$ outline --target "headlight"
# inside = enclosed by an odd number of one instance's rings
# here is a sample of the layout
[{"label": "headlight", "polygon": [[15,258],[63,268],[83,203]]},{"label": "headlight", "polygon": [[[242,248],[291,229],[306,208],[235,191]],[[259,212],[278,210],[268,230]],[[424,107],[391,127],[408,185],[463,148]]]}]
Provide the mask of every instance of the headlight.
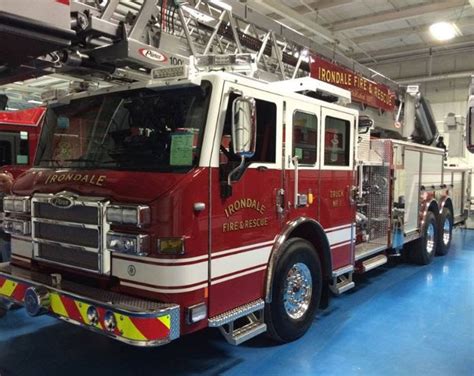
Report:
[{"label": "headlight", "polygon": [[29,213],[31,209],[30,204],[31,206],[31,202],[29,197],[10,196],[6,196],[3,201],[3,210],[6,212],[14,212]]},{"label": "headlight", "polygon": [[28,221],[9,219],[5,219],[2,225],[3,229],[6,233],[24,235],[28,235],[31,233],[30,228],[30,222]]},{"label": "headlight", "polygon": [[121,206],[115,205],[107,207],[106,217],[108,222],[116,224],[127,224],[134,225],[140,227],[146,225],[150,223],[150,208],[144,205],[134,206]]},{"label": "headlight", "polygon": [[113,232],[107,232],[107,248],[111,251],[124,253],[142,256],[148,255],[149,251],[149,236],[141,234],[137,235],[126,234]]}]

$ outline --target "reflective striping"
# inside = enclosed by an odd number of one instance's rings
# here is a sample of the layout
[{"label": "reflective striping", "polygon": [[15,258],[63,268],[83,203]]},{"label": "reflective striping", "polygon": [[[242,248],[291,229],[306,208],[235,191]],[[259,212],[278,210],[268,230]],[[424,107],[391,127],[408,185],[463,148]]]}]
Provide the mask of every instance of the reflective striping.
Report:
[{"label": "reflective striping", "polygon": [[171,327],[171,316],[169,315],[165,315],[167,316],[159,317],[158,320],[163,324],[164,324],[167,329],[170,329]]},{"label": "reflective striping", "polygon": [[87,324],[88,324],[87,311],[87,310],[89,306],[83,303],[76,301],[74,302],[81,316],[83,322]]},{"label": "reflective striping", "polygon": [[261,248],[224,257],[212,260],[211,265],[211,278],[213,279],[237,272],[247,270],[250,268],[260,266],[263,264],[267,264],[272,249],[271,245],[267,247]]},{"label": "reflective striping", "polygon": [[122,337],[133,340],[141,341],[148,340],[137,328],[130,318],[126,316],[115,313],[114,314],[117,322],[117,326],[118,330],[122,333]]},{"label": "reflective striping", "polygon": [[352,239],[352,226],[346,228],[326,233],[330,245],[332,246],[336,244],[344,242],[349,241]]},{"label": "reflective striping", "polygon": [[17,283],[10,280],[6,280],[2,287],[0,289],[0,294],[5,296],[10,297],[12,296],[18,284]]},{"label": "reflective striping", "polygon": [[68,312],[67,311],[59,295],[55,293],[51,293],[50,295],[51,307],[51,311],[56,314],[64,317],[69,318]]},{"label": "reflective striping", "polygon": [[[62,292],[54,290],[49,290],[49,311],[50,315],[74,324],[89,328],[97,329],[108,335],[114,336],[118,339],[122,339],[126,341],[140,342],[141,344],[156,343],[163,343],[179,337],[179,310],[175,308],[169,310],[170,313],[158,312],[150,316],[150,312],[146,311],[133,313],[117,313],[113,305],[90,304]],[[1,277],[0,280],[0,294],[13,301],[22,302],[24,299],[24,294],[27,288],[31,286],[28,282],[17,282]],[[116,319],[117,327],[112,331],[107,331],[105,327],[105,321],[107,311],[111,311]],[[96,308],[98,315],[99,321],[95,326],[90,325],[87,313],[88,309],[92,306]]]}]

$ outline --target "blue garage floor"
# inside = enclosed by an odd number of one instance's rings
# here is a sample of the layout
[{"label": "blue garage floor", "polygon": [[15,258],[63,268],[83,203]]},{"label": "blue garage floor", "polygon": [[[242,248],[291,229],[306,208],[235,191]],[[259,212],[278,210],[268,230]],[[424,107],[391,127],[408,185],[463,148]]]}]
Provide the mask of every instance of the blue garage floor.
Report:
[{"label": "blue garage floor", "polygon": [[305,337],[291,344],[276,346],[263,337],[254,339],[238,347],[229,346],[216,330],[209,330],[182,338],[162,348],[148,349],[133,348],[47,317],[31,319],[22,311],[14,311],[0,321],[0,375],[88,375],[92,374],[135,375],[223,374],[228,375],[289,375],[474,375],[474,230],[455,230],[451,252],[445,257],[438,257],[431,265],[423,267],[401,264],[379,268],[360,278],[355,289],[340,297],[333,298],[329,309],[321,313]]}]

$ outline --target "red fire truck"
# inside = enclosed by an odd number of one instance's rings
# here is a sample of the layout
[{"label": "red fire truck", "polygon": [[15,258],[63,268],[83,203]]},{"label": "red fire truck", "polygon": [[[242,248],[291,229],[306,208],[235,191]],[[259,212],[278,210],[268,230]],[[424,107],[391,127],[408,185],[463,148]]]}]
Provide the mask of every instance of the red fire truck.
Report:
[{"label": "red fire truck", "polygon": [[35,157],[37,145],[45,111],[46,110],[41,107],[17,111],[0,112],[0,165],[2,169],[12,173],[15,178],[32,166]]},{"label": "red fire truck", "polygon": [[362,127],[358,111],[348,107],[350,92],[311,78],[298,78],[270,83],[253,77],[258,55],[204,55],[190,59],[190,64],[153,69],[151,80],[78,93],[54,99],[49,104],[34,167],[15,181],[14,194],[4,199],[5,229],[12,235],[12,262],[0,265],[0,294],[4,309],[13,304],[23,305],[31,316],[46,314],[132,345],[157,346],[206,327],[218,327],[229,342],[237,345],[265,331],[282,343],[302,337],[311,324],[318,308],[328,306],[330,293],[341,294],[354,286],[353,273],[364,273],[387,262],[388,257],[405,254],[417,264],[427,264],[450,249],[452,225],[465,219],[466,171],[443,173],[444,150],[405,141],[370,138],[370,125]]}]

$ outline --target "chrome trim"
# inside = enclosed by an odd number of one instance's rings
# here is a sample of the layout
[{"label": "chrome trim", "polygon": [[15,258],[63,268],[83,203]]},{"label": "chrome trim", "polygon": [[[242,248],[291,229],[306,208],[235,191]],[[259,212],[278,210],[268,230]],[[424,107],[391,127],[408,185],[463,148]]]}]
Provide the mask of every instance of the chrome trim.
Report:
[{"label": "chrome trim", "polygon": [[283,300],[285,312],[291,319],[296,320],[301,319],[308,310],[311,302],[313,287],[313,282],[310,270],[307,265],[301,262],[298,262],[291,267],[286,276],[283,291]]},{"label": "chrome trim", "polygon": [[[36,194],[31,198],[32,218],[32,223],[45,223],[85,229],[96,229],[98,233],[98,247],[96,248],[38,238],[35,233],[35,225],[32,226],[33,259],[37,259],[48,263],[99,274],[111,275],[111,252],[107,249],[106,238],[106,234],[110,231],[110,226],[106,219],[106,209],[110,202],[106,198],[102,197],[78,196],[72,193],[65,191],[55,194],[44,194],[42,193]],[[79,206],[92,207],[97,209],[97,224],[92,225],[67,221],[53,220],[45,218],[36,217],[35,206],[35,202],[51,205],[49,200],[57,195],[61,195],[74,197],[74,206]],[[73,249],[96,253],[98,254],[98,264],[95,270],[80,267],[65,263],[59,263],[39,256],[39,244],[48,244]]]},{"label": "chrome trim", "polygon": [[260,299],[233,309],[208,319],[209,322],[208,327],[219,327],[226,324],[234,321],[242,317],[244,317],[254,312],[259,311],[264,309],[265,303],[263,299]]},{"label": "chrome trim", "polygon": [[98,225],[94,225],[82,223],[63,221],[56,220],[43,218],[33,217],[32,222],[44,223],[49,224],[60,225],[68,227],[72,227],[90,229],[95,229],[100,230],[100,226]]},{"label": "chrome trim", "polygon": [[[72,244],[63,242],[53,241],[51,240],[34,238],[34,243],[51,245],[58,246],[65,248],[78,250],[97,254],[100,254],[96,248],[81,246],[76,244]],[[34,258],[38,257],[40,256],[34,256],[36,257]],[[70,265],[68,264],[63,264],[66,265]]]},{"label": "chrome trim", "polygon": [[341,275],[355,271],[354,270],[354,266],[352,265],[347,265],[347,266],[337,269],[332,272],[332,277],[335,278],[339,277]]}]

